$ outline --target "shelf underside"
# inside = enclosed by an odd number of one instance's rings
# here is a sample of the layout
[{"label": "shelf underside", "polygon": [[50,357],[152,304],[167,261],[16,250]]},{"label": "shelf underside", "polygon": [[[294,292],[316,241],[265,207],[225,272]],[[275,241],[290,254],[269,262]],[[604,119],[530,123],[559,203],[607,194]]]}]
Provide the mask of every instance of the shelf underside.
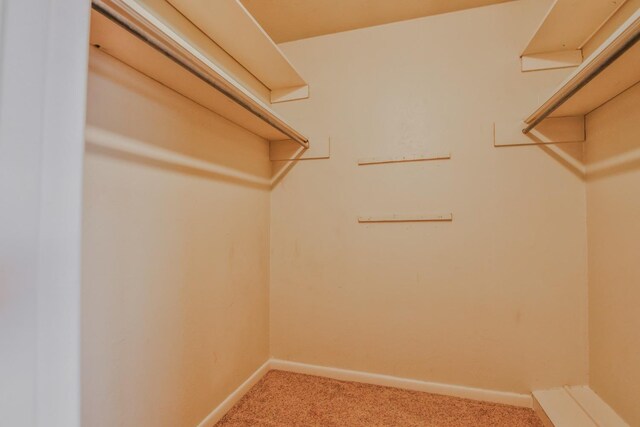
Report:
[{"label": "shelf underside", "polygon": [[558,117],[586,115],[608,101],[640,81],[640,43],[637,43],[610,65],[591,81],[551,114],[550,117]]},{"label": "shelf underside", "polygon": [[308,85],[279,48],[246,9],[239,0],[222,0],[213,2],[209,0],[166,0],[174,7],[247,69],[267,87],[272,90],[301,87]]},{"label": "shelf underside", "polygon": [[94,10],[91,17],[91,32],[90,43],[104,52],[125,63],[140,72],[174,90],[197,103],[251,132],[268,140],[283,140],[289,137],[191,73],[129,32]]}]

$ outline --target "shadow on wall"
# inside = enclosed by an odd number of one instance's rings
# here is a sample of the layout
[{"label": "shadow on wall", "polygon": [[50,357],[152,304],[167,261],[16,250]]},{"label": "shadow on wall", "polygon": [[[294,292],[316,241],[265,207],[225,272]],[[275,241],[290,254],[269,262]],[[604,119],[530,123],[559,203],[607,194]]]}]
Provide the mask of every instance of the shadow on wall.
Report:
[{"label": "shadow on wall", "polygon": [[586,171],[585,167],[583,143],[578,144],[574,143],[560,143],[552,145],[546,145],[544,144],[538,145],[539,148],[559,163],[576,176],[584,180],[586,176]]},{"label": "shadow on wall", "polygon": [[302,147],[300,147],[293,156],[293,160],[276,161],[272,161],[271,187],[276,187],[284,178],[298,162],[303,155],[306,150]]},{"label": "shadow on wall", "polygon": [[272,186],[269,179],[245,173],[228,167],[189,156],[129,138],[104,130],[93,127],[88,127],[86,133],[87,149],[91,152],[112,157],[120,160],[133,162],[150,167],[155,167],[196,176],[259,189],[268,189]]},{"label": "shadow on wall", "polygon": [[[621,174],[640,169],[640,139],[634,137],[637,133],[637,125],[640,121],[640,114],[634,99],[640,89],[640,82],[636,84],[592,112],[587,117],[587,140],[597,144],[591,148],[586,142],[587,162],[587,176],[590,181]],[[620,125],[608,130],[602,123],[619,123]],[[606,141],[604,144],[599,141]]]},{"label": "shadow on wall", "polygon": [[132,162],[149,167],[154,167],[195,176],[263,190],[268,190],[278,185],[281,181],[297,163],[298,159],[304,154],[305,149],[300,149],[292,160],[280,161],[273,161],[271,179],[256,176],[205,160],[189,156],[101,129],[89,126],[86,132],[87,150],[92,153],[109,156],[115,159]]},{"label": "shadow on wall", "polygon": [[[209,110],[151,79],[140,79],[141,74],[102,52],[92,49],[90,57],[90,71],[89,100],[93,97],[92,92],[99,93],[102,101],[89,105],[86,135],[87,151],[129,162],[258,189],[267,190],[277,185],[294,166],[306,150],[301,149],[291,155],[294,160],[265,162],[269,143],[261,138],[216,115],[220,120],[213,120]],[[116,97],[124,90],[128,94],[127,103]],[[186,114],[176,114],[181,104]],[[118,105],[119,114],[113,114],[113,105]],[[155,123],[155,126],[140,126],[139,123]],[[130,117],[126,123],[120,119],[123,115]],[[257,147],[258,143],[267,149]]]},{"label": "shadow on wall", "polygon": [[633,145],[629,151],[623,152],[614,157],[591,164],[587,165],[587,180],[591,181],[615,175],[631,172],[631,171],[640,169],[640,143],[629,140],[627,145]]},{"label": "shadow on wall", "polygon": [[[587,141],[580,143],[571,142],[550,144],[546,143],[536,143],[535,145],[540,149],[576,176],[586,181],[595,180],[640,169],[640,142],[631,138],[619,138],[615,144],[611,144],[600,151],[597,162],[589,162],[586,156],[586,152],[589,135],[587,135]],[[521,149],[522,145],[504,146],[504,148]]]},{"label": "shadow on wall", "polygon": [[[635,84],[593,111],[586,116],[586,141],[578,145],[579,150],[572,144],[538,145],[541,149],[572,172],[588,181],[592,181],[629,172],[640,169],[640,140],[628,137],[629,133],[626,129],[617,129],[613,135],[606,135],[610,140],[610,144],[600,144],[597,151],[597,155],[592,159],[586,154],[589,150],[589,141],[598,140],[598,129],[589,125],[591,115],[608,106],[611,102],[628,93],[638,89],[640,83]],[[608,108],[601,113],[607,115],[609,119],[618,121],[622,123],[638,123],[638,112],[631,108],[619,108],[614,103],[614,108]]]},{"label": "shadow on wall", "polygon": [[128,152],[128,160],[149,156],[157,167],[161,163],[176,163],[189,170],[211,175],[221,176],[230,173],[236,181],[244,179],[260,185],[268,185],[269,168],[267,142],[174,91],[149,78],[141,78],[142,74],[106,54],[95,49],[90,49],[88,100],[100,98],[100,102],[89,102],[87,113],[87,141],[93,150],[97,144],[112,154],[116,151]]},{"label": "shadow on wall", "polygon": [[581,144],[562,143],[551,145],[538,145],[539,148],[575,175],[587,181],[591,181],[629,172],[640,169],[640,142],[629,138],[627,139],[620,139],[616,144],[612,144],[605,149],[608,151],[595,162],[589,162],[585,155],[587,141]]}]

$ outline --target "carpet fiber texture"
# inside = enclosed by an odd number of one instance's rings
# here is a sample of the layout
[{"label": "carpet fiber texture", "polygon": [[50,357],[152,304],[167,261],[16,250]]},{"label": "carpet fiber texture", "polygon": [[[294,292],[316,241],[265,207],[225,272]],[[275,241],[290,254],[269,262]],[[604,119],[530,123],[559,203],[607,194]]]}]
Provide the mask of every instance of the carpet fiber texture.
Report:
[{"label": "carpet fiber texture", "polygon": [[470,427],[497,426],[520,427],[528,426],[544,427],[531,409],[476,401],[460,398],[359,383],[340,381],[314,376],[271,370],[220,420],[217,426],[231,427],[248,426],[280,427],[289,426],[346,426],[350,427],[367,426],[397,426]]}]

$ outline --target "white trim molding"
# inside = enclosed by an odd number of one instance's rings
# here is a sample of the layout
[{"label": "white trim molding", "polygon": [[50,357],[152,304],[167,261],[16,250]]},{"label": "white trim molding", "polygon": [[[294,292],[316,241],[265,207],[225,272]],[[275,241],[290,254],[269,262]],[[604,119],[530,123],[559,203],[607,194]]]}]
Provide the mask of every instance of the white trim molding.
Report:
[{"label": "white trim molding", "polygon": [[274,369],[305,374],[320,376],[339,380],[359,382],[363,383],[404,389],[464,398],[530,408],[532,407],[532,395],[491,390],[410,379],[387,375],[313,365],[277,359],[270,359],[270,369]]},{"label": "white trim molding", "polygon": [[267,360],[264,364],[257,369],[252,375],[237,388],[212,411],[197,427],[210,427],[214,425],[223,418],[226,413],[256,384],[260,381],[265,374],[270,370],[270,360]]},{"label": "white trim molding", "polygon": [[546,390],[538,390],[533,392],[534,402],[534,408],[539,417],[546,422],[545,426],[566,427],[578,426],[583,427],[630,427],[612,408],[587,386],[565,386]]},{"label": "white trim molding", "polygon": [[244,382],[236,389],[203,420],[197,427],[212,427],[270,370],[278,370],[330,378],[343,381],[350,381],[430,393],[522,407],[531,408],[533,404],[532,395],[483,389],[463,386],[429,382],[380,374],[314,365],[271,358],[260,367]]}]

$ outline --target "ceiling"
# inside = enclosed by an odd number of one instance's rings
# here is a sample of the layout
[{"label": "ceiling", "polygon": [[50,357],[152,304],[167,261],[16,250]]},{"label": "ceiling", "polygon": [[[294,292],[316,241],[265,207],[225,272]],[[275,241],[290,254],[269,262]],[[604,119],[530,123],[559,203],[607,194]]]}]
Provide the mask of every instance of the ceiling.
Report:
[{"label": "ceiling", "polygon": [[511,0],[240,0],[276,43],[277,43],[372,26],[488,5],[506,2]]}]

